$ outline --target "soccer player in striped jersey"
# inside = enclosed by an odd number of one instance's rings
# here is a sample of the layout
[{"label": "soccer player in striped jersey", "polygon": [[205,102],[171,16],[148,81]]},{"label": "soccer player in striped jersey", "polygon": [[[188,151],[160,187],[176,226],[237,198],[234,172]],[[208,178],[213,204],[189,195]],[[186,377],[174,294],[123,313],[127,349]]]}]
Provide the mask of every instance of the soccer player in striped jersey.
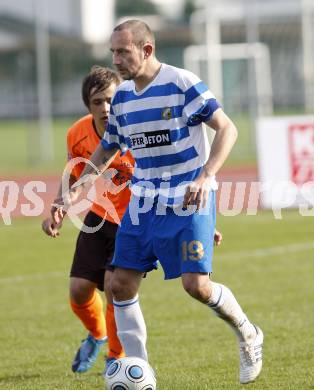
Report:
[{"label": "soccer player in striped jersey", "polygon": [[[124,188],[116,194],[106,193],[107,204],[113,206],[111,210],[106,209],[102,199],[103,192],[101,183],[95,183],[97,189],[101,194],[85,217],[84,226],[93,227],[94,233],[80,231],[77,241],[70,277],[70,302],[72,310],[81,321],[89,333],[76,354],[72,366],[73,372],[82,373],[90,369],[95,361],[102,345],[108,340],[108,348],[107,365],[113,360],[125,356],[121,344],[117,336],[111,292],[109,286],[111,274],[113,269],[110,265],[114,251],[115,237],[118,224],[124,213],[129,201],[130,193],[127,184],[133,172],[134,160],[129,152],[123,156],[119,153],[110,166],[118,172],[112,180],[118,187],[125,184]],[[83,100],[90,113],[76,121],[69,129],[67,135],[67,146],[69,161],[75,158],[89,159],[103,137],[107,124],[112,96],[117,86],[122,81],[117,73],[107,68],[94,66],[84,79],[82,85],[82,94]],[[53,237],[58,236],[61,225],[56,208],[52,207],[51,212],[52,216],[43,221],[42,227],[45,233]],[[70,185],[76,182],[84,167],[84,163],[82,162],[72,168],[70,174]],[[104,291],[107,299],[106,314],[104,313],[102,299],[97,289]],[[61,192],[61,185],[55,202],[60,202]]]},{"label": "soccer player in striped jersey", "polygon": [[[237,138],[237,129],[204,83],[194,73],[159,62],[155,55],[155,38],[149,27],[143,21],[129,20],[117,26],[111,35],[111,48],[114,64],[125,81],[117,89],[112,101],[108,128],[101,143],[91,158],[98,167],[104,158],[108,159],[118,150],[131,150],[136,163],[132,183],[132,197],[117,234],[113,264],[115,268],[111,284],[118,335],[124,347],[127,356],[137,356],[147,360],[146,341],[146,327],[138,300],[138,291],[143,273],[152,270],[158,257],[167,279],[181,277],[183,286],[189,295],[211,309],[233,329],[239,341],[240,361],[240,383],[253,382],[261,372],[263,335],[261,329],[250,322],[230,290],[224,285],[211,281],[213,240],[215,221],[215,191],[217,187],[215,175],[224,163]],[[215,136],[210,149],[203,123],[215,130]],[[87,166],[81,176],[92,173],[92,169]]]}]

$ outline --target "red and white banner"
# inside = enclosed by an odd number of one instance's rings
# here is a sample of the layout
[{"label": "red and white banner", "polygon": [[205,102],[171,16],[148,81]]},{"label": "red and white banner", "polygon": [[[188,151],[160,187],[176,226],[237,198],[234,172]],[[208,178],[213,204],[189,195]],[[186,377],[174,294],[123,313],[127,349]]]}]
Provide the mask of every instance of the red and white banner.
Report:
[{"label": "red and white banner", "polygon": [[310,206],[314,207],[314,116],[287,117],[274,117],[260,118],[257,123],[257,143],[259,179],[261,183],[261,205],[266,208],[301,207],[305,208]]},{"label": "red and white banner", "polygon": [[294,124],[290,125],[288,129],[289,143],[289,151],[291,167],[291,178],[293,182],[300,186],[310,181],[314,181],[314,121],[308,123],[302,123]]}]

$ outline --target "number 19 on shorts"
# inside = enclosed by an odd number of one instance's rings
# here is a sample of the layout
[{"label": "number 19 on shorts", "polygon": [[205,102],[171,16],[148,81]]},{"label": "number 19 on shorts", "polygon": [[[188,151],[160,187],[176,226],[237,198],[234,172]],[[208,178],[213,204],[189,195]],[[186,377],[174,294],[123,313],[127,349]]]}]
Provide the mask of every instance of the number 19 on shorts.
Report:
[{"label": "number 19 on shorts", "polygon": [[188,242],[187,241],[183,241],[181,245],[182,253],[182,257],[183,261],[189,261],[187,260],[194,261],[199,261],[203,258],[204,254],[204,250],[202,242],[201,242],[197,240],[193,240]]}]

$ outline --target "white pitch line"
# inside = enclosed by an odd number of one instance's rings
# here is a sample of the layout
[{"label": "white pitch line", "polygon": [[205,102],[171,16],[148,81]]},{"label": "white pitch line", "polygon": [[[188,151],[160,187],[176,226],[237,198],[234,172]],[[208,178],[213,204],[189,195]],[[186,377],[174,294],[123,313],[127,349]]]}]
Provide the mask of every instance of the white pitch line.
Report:
[{"label": "white pitch line", "polygon": [[[219,249],[216,253],[217,262],[220,259],[230,259],[235,257],[242,258],[256,258],[263,257],[269,255],[278,255],[301,252],[312,250],[314,250],[314,242],[305,242],[301,243],[295,243],[288,245],[275,246],[249,250],[243,251],[236,251],[227,253],[219,254]],[[67,277],[67,273],[59,271],[59,272],[40,273],[24,275],[17,275],[12,277],[0,278],[0,284],[4,284],[24,282],[35,280],[43,280],[53,278],[63,277]]]},{"label": "white pitch line", "polygon": [[243,251],[238,251],[224,253],[219,256],[219,252],[216,252],[216,256],[219,260],[219,258],[227,259],[235,257],[244,258],[256,258],[263,257],[269,255],[279,255],[293,253],[308,251],[314,249],[314,242],[310,241],[311,242],[296,243],[285,245],[275,246],[249,250]]},{"label": "white pitch line", "polygon": [[62,271],[58,272],[38,273],[34,274],[18,275],[10,277],[2,278],[0,278],[0,284],[5,284],[23,282],[31,281],[36,280],[43,280],[51,278],[57,278],[62,276],[66,276],[66,272],[60,272]]}]

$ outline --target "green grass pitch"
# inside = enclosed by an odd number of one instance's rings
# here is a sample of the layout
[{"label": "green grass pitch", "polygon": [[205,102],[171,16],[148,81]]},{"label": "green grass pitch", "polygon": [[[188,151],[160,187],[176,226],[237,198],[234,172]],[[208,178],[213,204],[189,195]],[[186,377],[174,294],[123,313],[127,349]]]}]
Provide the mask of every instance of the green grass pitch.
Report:
[{"label": "green grass pitch", "polygon": [[[41,161],[40,150],[40,135],[37,121],[0,120],[0,133],[1,137],[0,150],[0,175],[7,175],[38,174],[53,174],[62,172],[67,158],[66,151],[66,134],[67,130],[79,117],[74,118],[69,118],[57,119],[53,121],[53,137],[54,153],[52,161],[48,162]],[[249,125],[248,118],[244,116],[240,116],[234,119],[239,129],[239,135],[237,143],[227,162],[227,166],[242,165],[248,164],[253,165],[257,162],[254,153],[252,137]]]},{"label": "green grass pitch", "polygon": [[[224,234],[224,244],[215,250],[214,271],[214,280],[224,283],[230,287],[252,321],[260,325],[265,333],[264,366],[261,376],[256,383],[245,386],[246,389],[303,390],[314,388],[314,357],[313,262],[314,258],[313,217],[302,217],[295,211],[286,211],[282,220],[275,220],[271,212],[259,212],[257,216],[218,217],[218,226]],[[42,390],[51,389],[103,389],[102,369],[103,363],[101,356],[91,371],[80,376],[72,373],[70,369],[72,359],[85,332],[72,313],[68,304],[68,276],[77,230],[67,222],[60,237],[54,240],[44,236],[40,227],[40,220],[28,218],[13,221],[13,226],[0,226],[1,264],[0,285],[1,299],[0,344],[1,348],[0,389]],[[181,390],[242,389],[238,382],[238,352],[235,338],[231,331],[204,306],[189,298],[183,291],[179,280],[166,282],[162,280],[162,271],[152,272],[143,282],[140,294],[142,306],[148,329],[148,346],[150,361],[157,373],[158,390]]]}]

